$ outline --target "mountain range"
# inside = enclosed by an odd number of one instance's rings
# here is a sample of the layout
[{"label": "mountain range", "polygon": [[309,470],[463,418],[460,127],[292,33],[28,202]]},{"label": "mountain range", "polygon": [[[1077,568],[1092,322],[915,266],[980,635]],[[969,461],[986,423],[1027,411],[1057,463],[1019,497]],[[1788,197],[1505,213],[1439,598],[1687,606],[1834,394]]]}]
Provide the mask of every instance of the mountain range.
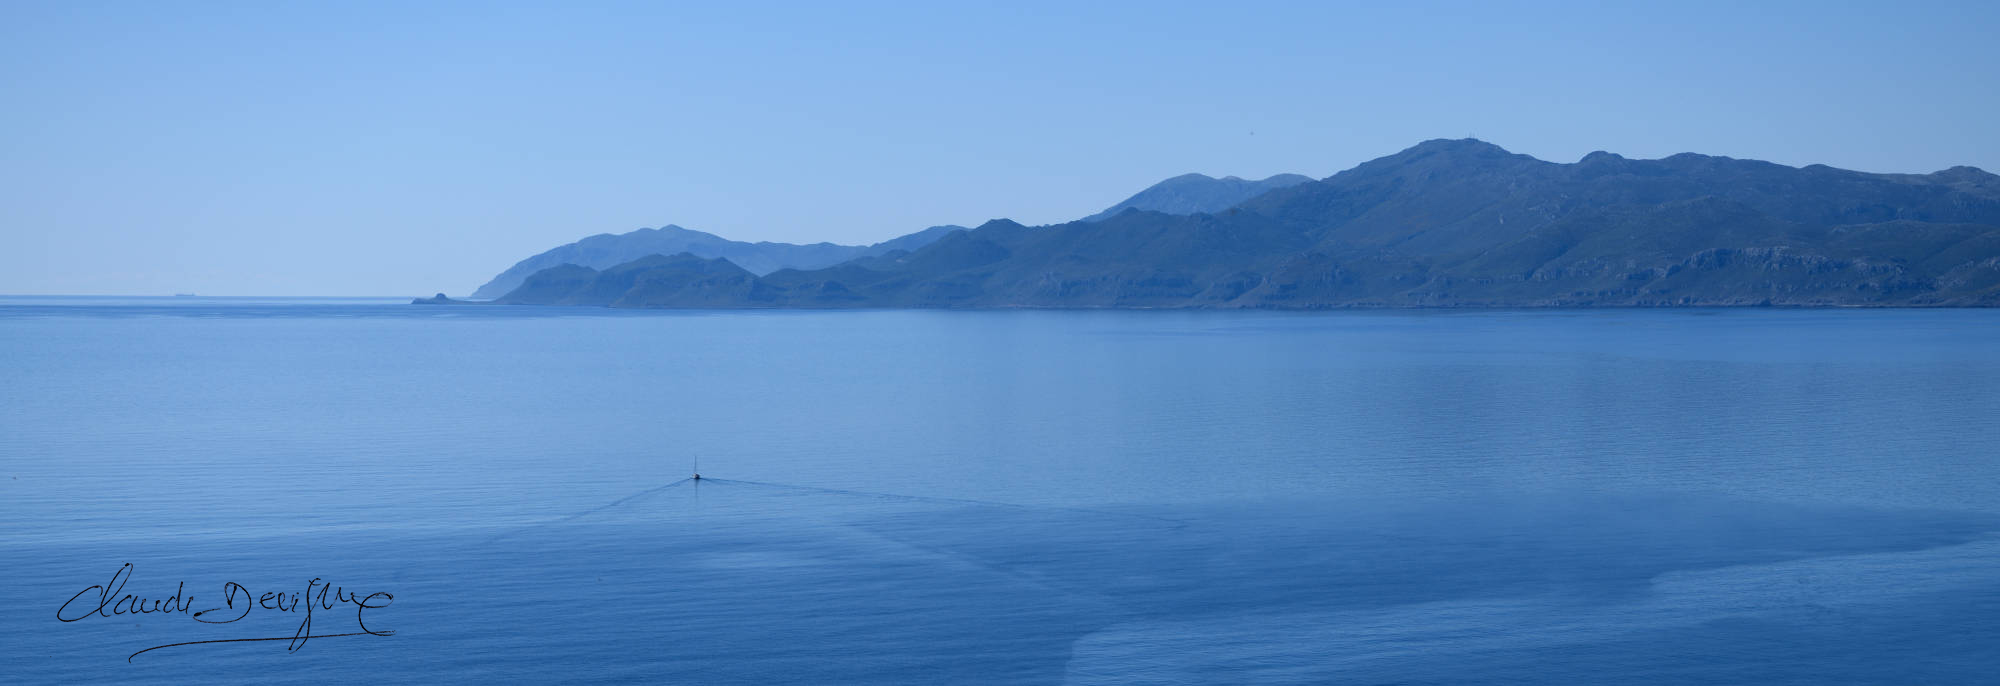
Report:
[{"label": "mountain range", "polygon": [[[815,269],[899,250],[914,251],[963,226],[937,226],[864,247],[820,242],[807,245],[772,242],[746,243],[669,224],[657,229],[645,228],[623,234],[598,234],[549,250],[520,261],[477,289],[471,297],[479,299],[496,299],[517,288],[531,273],[566,264],[603,269],[648,256],[686,253],[704,258],[724,258],[758,276],[782,269]],[[1311,177],[1285,173],[1255,182],[1230,176],[1219,179],[1199,174],[1189,174],[1164,180],[1085,220],[1090,222],[1109,217],[1130,208],[1178,214],[1221,211],[1269,190],[1311,181]]]},{"label": "mountain range", "polygon": [[566,264],[604,269],[651,255],[686,253],[704,257],[725,258],[757,275],[785,268],[814,269],[896,250],[915,250],[951,231],[965,228],[957,226],[939,226],[864,247],[824,243],[802,245],[785,243],[736,241],[670,224],[659,228],[644,228],[623,234],[599,234],[560,246],[520,261],[477,289],[472,298],[495,299],[517,288],[532,273]]},{"label": "mountain range", "polygon": [[1321,180],[1276,187],[1227,207],[1178,215],[1131,206],[1110,215],[1037,228],[999,219],[969,230],[950,231],[920,247],[891,249],[814,269],[786,268],[758,274],[729,259],[682,253],[656,255],[606,268],[570,264],[534,272],[499,302],[630,307],[1270,307],[1533,307],[1703,305],[1878,306],[2000,306],[2000,177],[1966,166],[1928,174],[1879,174],[1684,153],[1649,161],[1597,151],[1572,164],[1545,162],[1476,139],[1428,141]]},{"label": "mountain range", "polygon": [[1158,183],[1103,211],[1082,220],[1091,222],[1104,220],[1130,209],[1142,210],[1181,215],[1218,212],[1273,190],[1311,182],[1313,178],[1297,174],[1281,174],[1254,181],[1228,176],[1219,179],[1196,173],[1173,177]]}]

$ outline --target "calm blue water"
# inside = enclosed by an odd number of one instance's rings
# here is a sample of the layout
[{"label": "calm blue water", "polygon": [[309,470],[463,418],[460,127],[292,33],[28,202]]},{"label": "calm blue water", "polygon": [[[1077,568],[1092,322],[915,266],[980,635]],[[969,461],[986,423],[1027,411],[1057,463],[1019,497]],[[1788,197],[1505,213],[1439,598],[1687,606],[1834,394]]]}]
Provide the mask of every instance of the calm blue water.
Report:
[{"label": "calm blue water", "polygon": [[[413,307],[386,300],[13,298],[0,306],[0,682],[667,681],[694,683],[1801,683],[1993,683],[2000,638],[2000,311],[1644,311],[1268,313],[1056,312],[621,312],[579,309]],[[260,608],[227,625],[166,613],[57,621],[61,604],[131,562],[125,593],[160,599],[182,589],[196,611],[221,606],[224,584],[301,594],[311,579],[395,598],[367,622],[394,635],[191,645],[131,654],[158,644],[293,635],[303,615]],[[314,614],[313,633],[357,632],[352,605]],[[704,482],[684,482],[698,455]]]}]

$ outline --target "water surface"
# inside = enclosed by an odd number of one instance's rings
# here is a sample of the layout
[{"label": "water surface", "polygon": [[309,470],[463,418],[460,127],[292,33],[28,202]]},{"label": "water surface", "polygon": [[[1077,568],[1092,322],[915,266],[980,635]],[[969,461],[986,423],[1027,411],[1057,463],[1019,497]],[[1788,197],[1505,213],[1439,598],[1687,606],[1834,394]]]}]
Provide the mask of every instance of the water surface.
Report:
[{"label": "water surface", "polygon": [[[374,299],[8,298],[0,311],[0,650],[5,681],[676,681],[708,683],[1989,683],[2000,639],[2000,313],[1979,311],[1009,312],[636,312],[559,308],[435,308]],[[141,649],[173,642],[292,635],[298,617],[260,610],[231,625],[168,614],[57,621],[57,606],[130,562],[129,592],[166,597],[183,581],[205,610],[230,580],[259,592],[302,592],[311,578],[396,597],[368,622],[396,635],[314,639],[294,653],[279,641]],[[354,631],[351,614],[324,613],[315,632]]]}]

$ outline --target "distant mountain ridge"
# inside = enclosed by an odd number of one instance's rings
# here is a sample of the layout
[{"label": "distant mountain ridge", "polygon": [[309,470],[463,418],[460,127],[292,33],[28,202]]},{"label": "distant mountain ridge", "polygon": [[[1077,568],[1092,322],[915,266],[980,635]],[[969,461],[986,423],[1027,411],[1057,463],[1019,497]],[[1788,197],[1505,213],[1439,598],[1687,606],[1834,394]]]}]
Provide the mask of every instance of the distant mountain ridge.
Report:
[{"label": "distant mountain ridge", "polygon": [[1086,217],[1082,221],[1102,221],[1130,209],[1159,212],[1167,214],[1184,215],[1219,212],[1270,191],[1310,182],[1312,178],[1297,174],[1279,174],[1260,180],[1246,180],[1231,175],[1219,179],[1196,173],[1191,173],[1164,180],[1099,213]]},{"label": "distant mountain ridge", "polygon": [[[865,247],[827,243],[803,245],[785,243],[736,241],[670,224],[657,229],[645,228],[623,234],[599,234],[557,247],[518,262],[474,291],[473,299],[496,299],[520,286],[527,277],[537,271],[566,264],[602,269],[647,256],[687,254],[709,258],[725,258],[758,276],[782,269],[815,269],[900,250],[914,251],[963,226],[941,225]],[[1312,181],[1310,177],[1294,174],[1280,174],[1256,182],[1230,176],[1219,179],[1200,174],[1187,174],[1164,180],[1085,220],[1098,221],[1131,208],[1175,214],[1190,214],[1219,211],[1271,190]]]},{"label": "distant mountain ridge", "polygon": [[538,273],[501,302],[632,307],[987,307],[1190,308],[1725,306],[2000,306],[2000,177],[1968,166],[1927,174],[1878,174],[1683,153],[1658,160],[1635,160],[1600,151],[1568,164],[1546,162],[1473,139],[1428,141],[1321,180],[1271,190],[1225,210],[1182,216],[1131,208],[1100,220],[1033,227],[999,219],[910,251],[891,251],[818,269],[783,269],[759,275],[726,263],[684,254],[602,271],[570,269]]},{"label": "distant mountain ridge", "polygon": [[869,246],[855,246],[826,243],[803,245],[785,243],[736,241],[670,224],[659,228],[644,228],[623,234],[599,234],[560,246],[520,261],[477,289],[471,297],[481,299],[496,299],[515,289],[530,275],[541,270],[568,264],[596,268],[607,268],[652,255],[694,254],[699,256],[725,258],[759,276],[784,268],[814,269],[892,251],[917,249],[953,230],[963,230],[957,226],[937,226]]}]

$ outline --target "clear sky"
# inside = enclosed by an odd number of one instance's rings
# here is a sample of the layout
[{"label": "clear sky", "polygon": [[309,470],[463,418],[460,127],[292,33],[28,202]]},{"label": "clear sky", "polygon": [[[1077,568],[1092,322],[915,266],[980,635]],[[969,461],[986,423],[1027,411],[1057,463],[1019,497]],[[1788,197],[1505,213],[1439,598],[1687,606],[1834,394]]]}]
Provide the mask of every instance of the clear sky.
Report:
[{"label": "clear sky", "polygon": [[1257,177],[1288,171],[1322,177],[1429,138],[1475,136],[1519,152],[1568,163],[1597,148],[1643,158],[1685,151],[1879,171],[1928,172],[1959,164],[2000,168],[2000,3],[1331,3],[907,3],[832,7],[833,3],[394,3],[0,2],[0,293],[346,295],[463,294],[522,257],[587,235],[674,223],[740,240],[874,242],[933,225],[1007,217],[1034,225],[1093,213],[1158,180],[1186,172]]}]

